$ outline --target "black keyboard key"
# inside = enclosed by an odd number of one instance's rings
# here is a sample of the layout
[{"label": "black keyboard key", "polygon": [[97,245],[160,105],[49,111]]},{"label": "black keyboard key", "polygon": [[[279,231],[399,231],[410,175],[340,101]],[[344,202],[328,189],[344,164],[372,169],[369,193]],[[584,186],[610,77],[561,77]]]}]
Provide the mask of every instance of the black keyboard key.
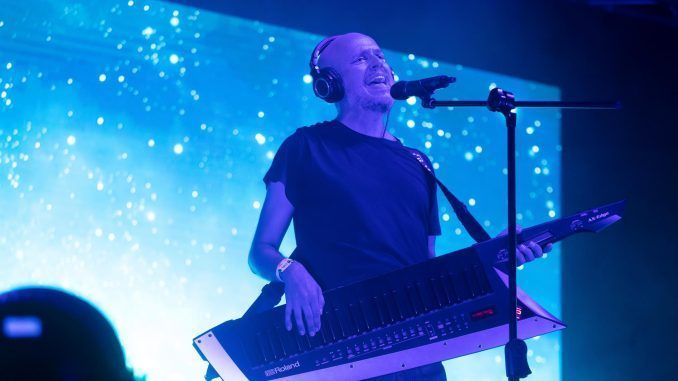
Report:
[{"label": "black keyboard key", "polygon": [[375,324],[374,325],[373,319],[374,321],[372,312],[369,307],[369,304],[366,304],[364,301],[360,300],[358,306],[359,304],[359,311],[364,321],[366,331],[370,331]]},{"label": "black keyboard key", "polygon": [[389,302],[389,294],[387,293],[383,293],[380,299],[381,303],[383,307],[384,316],[385,320],[388,324],[392,323],[396,321],[395,308],[393,307],[391,302]]},{"label": "black keyboard key", "polygon": [[426,289],[424,284],[420,282],[417,282],[414,287],[415,289],[417,298],[424,313],[434,309],[433,299],[429,291]]},{"label": "black keyboard key", "polygon": [[452,283],[459,302],[467,301],[471,297],[467,282],[464,277],[462,272],[458,272],[453,274],[452,279]]},{"label": "black keyboard key", "polygon": [[450,292],[450,295],[452,299],[455,304],[460,303],[463,299],[458,290],[456,278],[455,274],[454,274],[450,272],[447,275],[445,284]]},{"label": "black keyboard key", "polygon": [[437,279],[433,278],[429,278],[429,287],[431,291],[436,308],[441,308],[444,304],[442,292],[441,294],[437,283]]},{"label": "black keyboard key", "polygon": [[345,326],[344,319],[344,315],[341,310],[337,307],[334,308],[333,321],[337,329],[338,337],[341,339],[345,338],[348,336],[346,331],[344,327]]},{"label": "black keyboard key", "polygon": [[385,315],[382,307],[379,302],[379,297],[377,296],[373,296],[372,301],[373,307],[377,314],[379,321],[378,319],[378,324],[381,328],[382,327],[386,325],[386,322],[384,317]]},{"label": "black keyboard key", "polygon": [[472,298],[479,294],[478,293],[476,288],[472,281],[472,280],[467,269],[464,269],[461,274],[463,279],[466,286],[469,291],[471,299]]},{"label": "black keyboard key", "polygon": [[272,359],[277,360],[277,359],[282,358],[282,351],[278,342],[278,340],[274,335],[274,334],[273,330],[268,330],[265,332],[265,336],[269,345]]},{"label": "black keyboard key", "polygon": [[391,302],[394,307],[395,307],[395,311],[396,321],[400,321],[405,319],[406,317],[405,312],[405,308],[404,299],[402,298],[398,298],[398,294],[396,290],[392,290],[389,296],[390,296]]},{"label": "black keyboard key", "polygon": [[407,301],[408,301],[414,316],[419,315],[420,311],[420,309],[417,304],[417,298],[416,291],[411,285],[407,285],[406,290]]},{"label": "black keyboard key", "polygon": [[447,303],[447,305],[451,305],[455,303],[445,283],[446,279],[445,275],[441,274],[438,280],[438,284],[439,284],[443,293],[445,299]]},{"label": "black keyboard key", "polygon": [[360,318],[358,305],[354,304],[349,304],[347,312],[348,320],[348,324],[349,329],[347,335],[352,336],[357,335],[364,332],[364,325],[361,318]]},{"label": "black keyboard key", "polygon": [[264,336],[261,332],[257,332],[256,335],[256,341],[259,347],[260,352],[261,356],[260,357],[263,361],[263,363],[267,363],[267,362],[271,361],[272,357],[269,352],[269,349],[268,344]]},{"label": "black keyboard key", "polygon": [[484,270],[478,265],[474,265],[473,269],[482,288],[483,294],[485,294],[491,292],[491,288],[489,282],[487,278]]}]

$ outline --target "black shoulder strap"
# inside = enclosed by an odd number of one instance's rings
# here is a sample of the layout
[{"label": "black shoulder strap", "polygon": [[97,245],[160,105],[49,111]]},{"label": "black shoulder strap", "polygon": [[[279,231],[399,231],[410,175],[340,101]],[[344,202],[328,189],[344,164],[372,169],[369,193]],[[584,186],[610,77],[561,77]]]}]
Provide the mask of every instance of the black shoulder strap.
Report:
[{"label": "black shoulder strap", "polygon": [[463,203],[451,193],[445,185],[437,178],[420,153],[412,149],[406,148],[417,160],[425,170],[425,171],[440,187],[448,201],[451,205],[457,217],[467,231],[476,242],[480,242],[492,239],[489,235],[476,219],[471,214],[464,203]]}]

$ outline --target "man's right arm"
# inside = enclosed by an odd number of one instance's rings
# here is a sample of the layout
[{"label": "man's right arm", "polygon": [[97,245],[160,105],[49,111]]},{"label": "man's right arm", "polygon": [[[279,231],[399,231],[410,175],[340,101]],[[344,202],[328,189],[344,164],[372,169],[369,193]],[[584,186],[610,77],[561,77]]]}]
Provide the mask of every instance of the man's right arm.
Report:
[{"label": "man's right arm", "polygon": [[248,261],[250,267],[254,273],[270,281],[277,280],[275,273],[278,263],[284,258],[278,250],[292,219],[294,208],[285,195],[285,185],[280,182],[273,182],[268,185],[265,199],[250,251]]},{"label": "man's right arm", "polygon": [[[266,198],[264,202],[248,259],[249,265],[253,272],[268,280],[273,281],[277,280],[275,273],[278,265],[284,257],[279,251],[279,247],[292,219],[294,208],[285,195],[285,185],[281,182],[270,182],[267,188]],[[285,325],[288,330],[292,330],[292,318],[293,316],[299,332],[302,336],[306,331],[313,336],[320,328],[320,317],[324,303],[322,291],[317,283],[300,262],[294,262],[280,275],[285,284],[286,305],[285,318]]]}]

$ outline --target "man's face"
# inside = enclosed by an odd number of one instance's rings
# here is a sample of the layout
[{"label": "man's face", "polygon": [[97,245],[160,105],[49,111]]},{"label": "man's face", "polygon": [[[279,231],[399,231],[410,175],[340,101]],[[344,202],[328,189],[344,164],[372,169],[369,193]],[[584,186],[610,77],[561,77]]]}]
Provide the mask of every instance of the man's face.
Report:
[{"label": "man's face", "polygon": [[371,111],[386,112],[390,109],[394,102],[389,92],[393,82],[390,65],[388,65],[380,48],[372,38],[358,33],[350,33],[338,37],[321,53],[319,67],[331,66],[341,76],[345,92],[345,96],[340,103],[340,107],[360,107]]}]

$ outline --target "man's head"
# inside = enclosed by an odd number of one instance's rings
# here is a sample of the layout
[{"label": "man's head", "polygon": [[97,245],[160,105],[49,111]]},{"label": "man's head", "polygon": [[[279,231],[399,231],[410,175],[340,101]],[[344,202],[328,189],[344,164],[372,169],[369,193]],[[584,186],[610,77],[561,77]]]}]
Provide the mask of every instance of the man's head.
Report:
[{"label": "man's head", "polygon": [[340,112],[355,108],[384,113],[389,111],[393,103],[389,92],[393,82],[392,71],[378,45],[371,37],[357,33],[350,33],[333,37],[320,53],[317,63],[319,68],[332,68],[340,78],[344,93],[343,98],[336,104]]}]

